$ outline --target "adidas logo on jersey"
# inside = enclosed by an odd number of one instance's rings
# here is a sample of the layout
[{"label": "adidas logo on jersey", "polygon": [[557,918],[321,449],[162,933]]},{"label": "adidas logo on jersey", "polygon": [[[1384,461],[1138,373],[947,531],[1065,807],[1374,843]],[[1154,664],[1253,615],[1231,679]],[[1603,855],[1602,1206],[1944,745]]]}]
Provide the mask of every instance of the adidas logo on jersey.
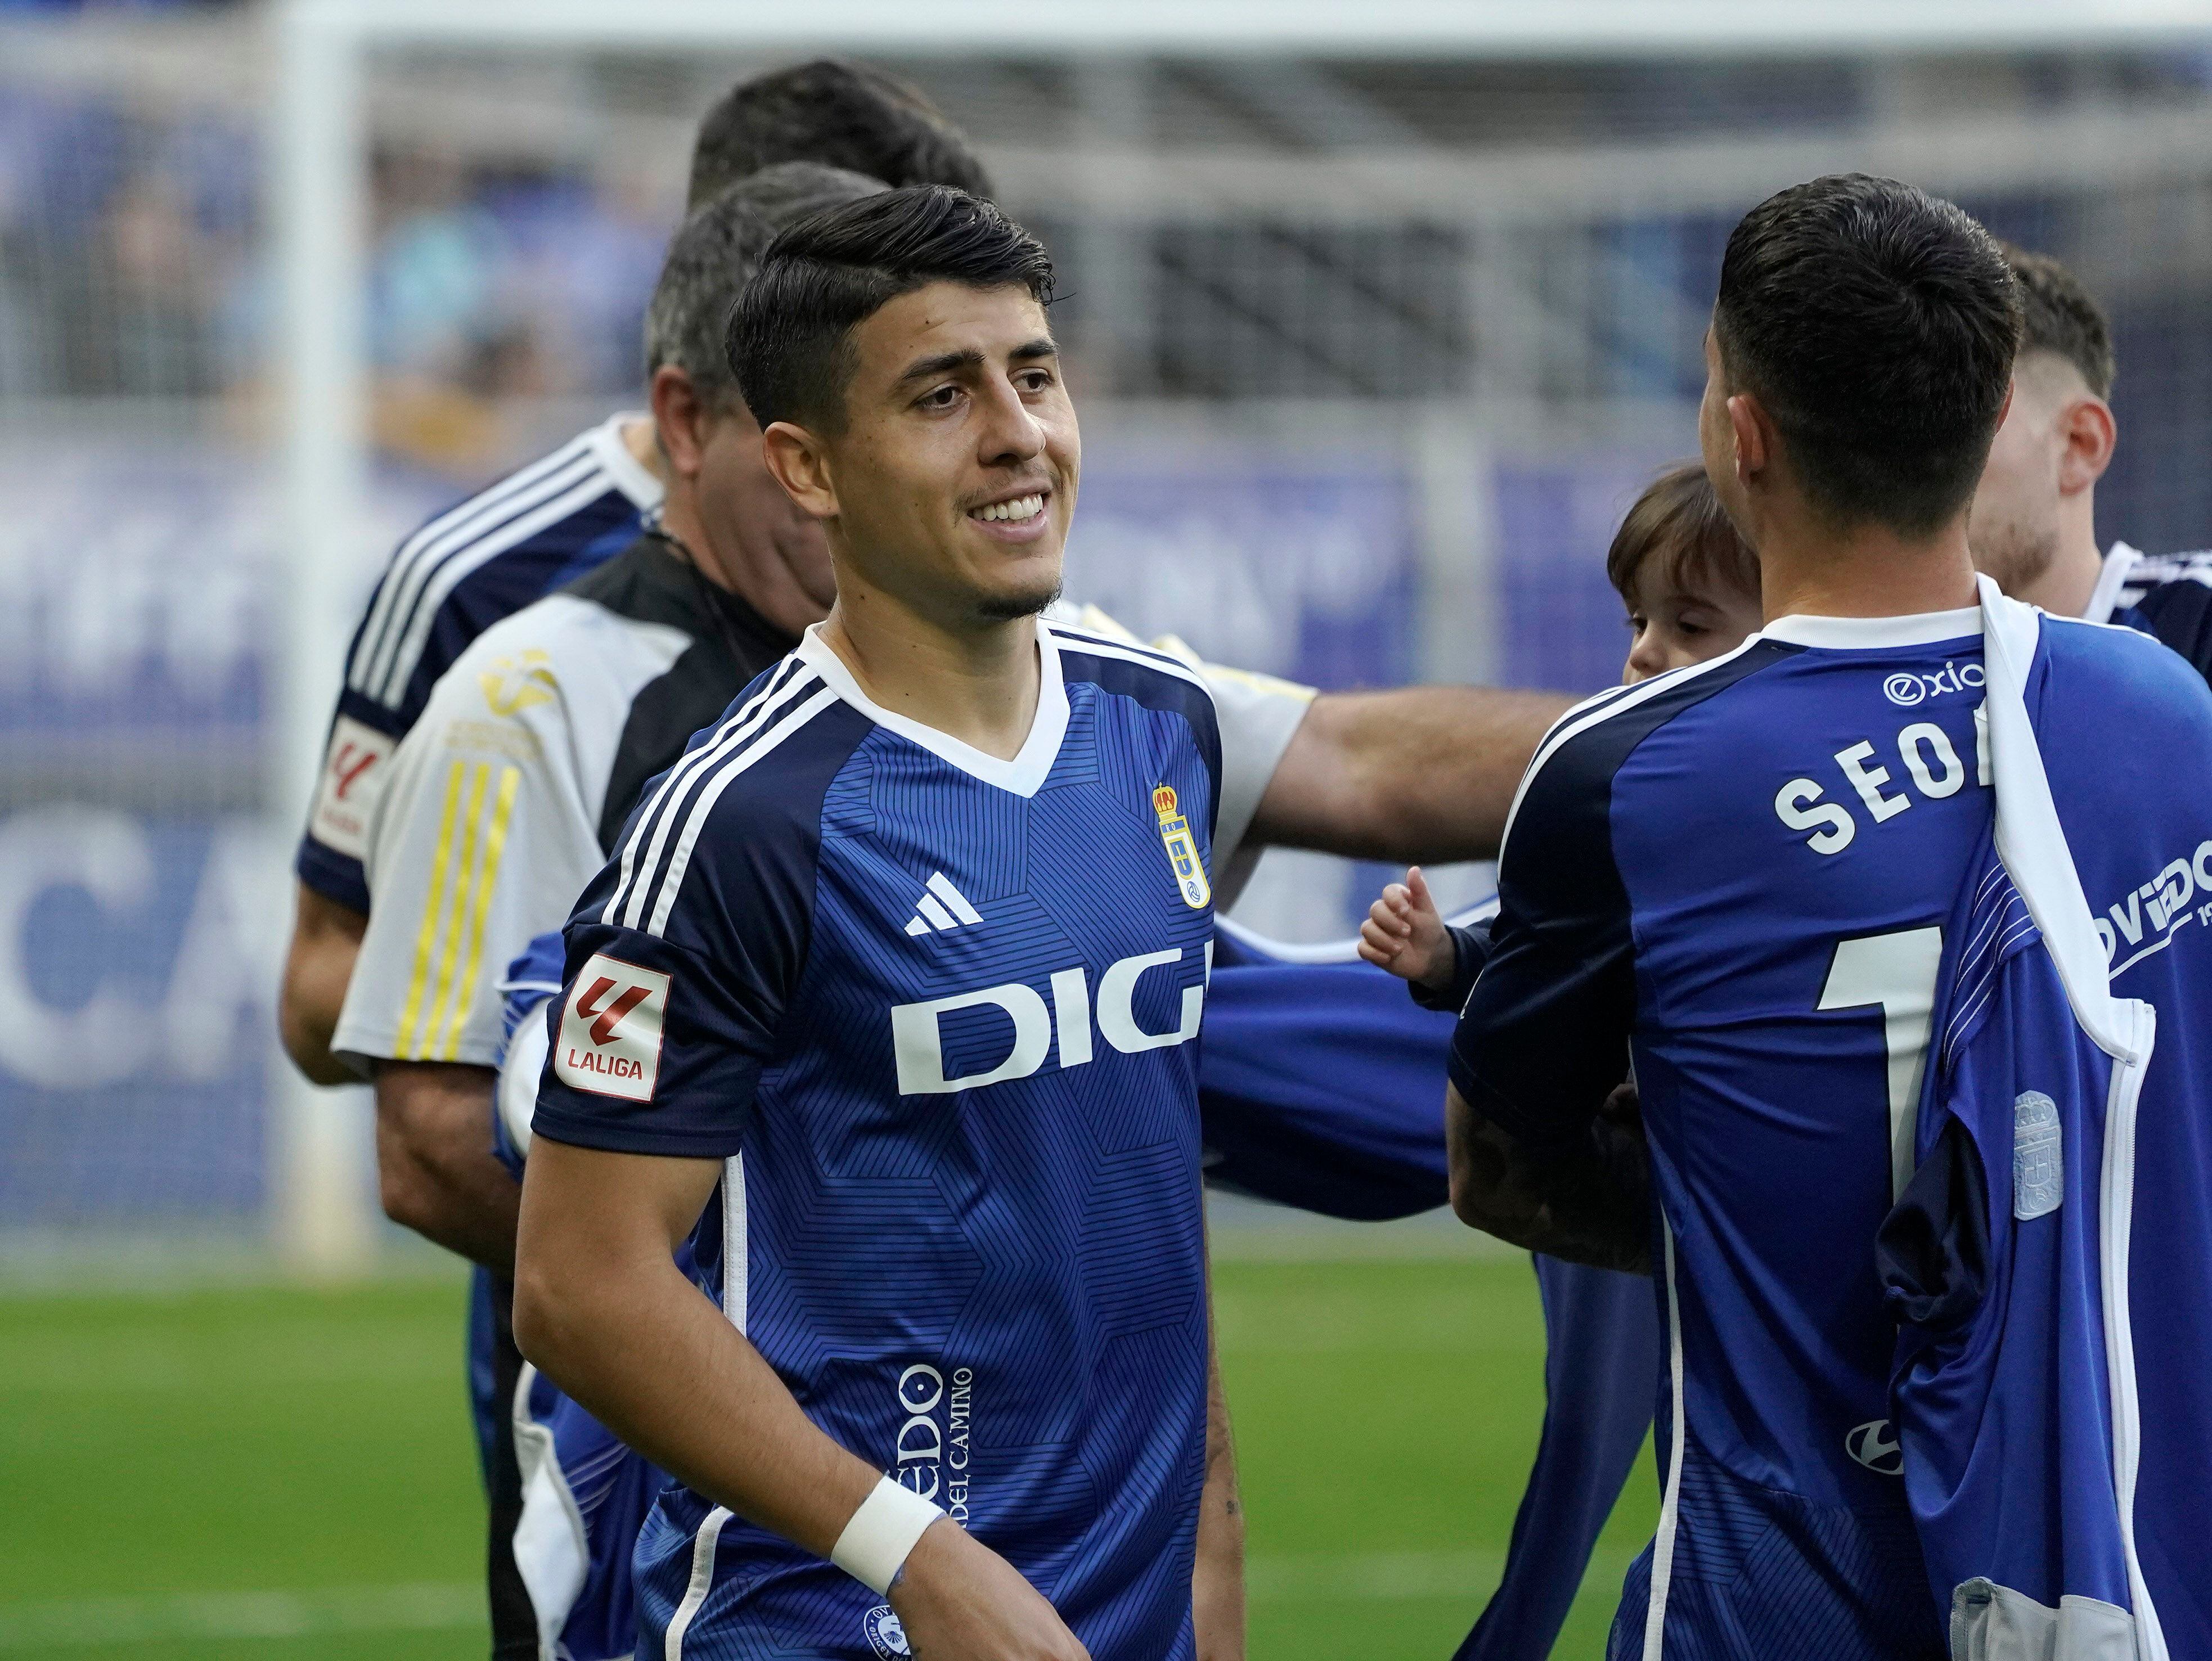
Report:
[{"label": "adidas logo on jersey", "polygon": [[932,873],[916,905],[917,914],[907,923],[904,932],[910,937],[922,937],[934,931],[950,932],[960,927],[981,924],[984,918],[941,871]]}]

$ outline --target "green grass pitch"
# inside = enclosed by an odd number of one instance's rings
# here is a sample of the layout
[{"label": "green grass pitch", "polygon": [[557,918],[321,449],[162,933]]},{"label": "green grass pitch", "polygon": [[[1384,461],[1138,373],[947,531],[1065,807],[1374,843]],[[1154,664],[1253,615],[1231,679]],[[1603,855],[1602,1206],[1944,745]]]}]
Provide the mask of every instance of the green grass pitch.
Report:
[{"label": "green grass pitch", "polygon": [[[234,1288],[137,1294],[0,1295],[0,1653],[91,1661],[413,1661],[485,1654],[479,1588],[482,1512],[462,1396],[460,1278],[339,1289]],[[1541,1323],[1526,1260],[1501,1258],[1317,1263],[1230,1260],[1216,1270],[1223,1362],[1237,1419],[1249,1528],[1255,1661],[1444,1661],[1497,1576],[1541,1410]],[[1608,1530],[1557,1656],[1597,1658],[1622,1569],[1648,1533],[1656,1501],[1647,1455]]]}]

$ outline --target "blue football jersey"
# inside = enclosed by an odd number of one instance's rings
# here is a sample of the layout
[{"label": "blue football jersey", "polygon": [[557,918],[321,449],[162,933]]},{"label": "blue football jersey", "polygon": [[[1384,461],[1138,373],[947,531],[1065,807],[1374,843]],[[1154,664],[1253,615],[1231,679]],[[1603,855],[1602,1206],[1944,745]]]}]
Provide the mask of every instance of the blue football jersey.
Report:
[{"label": "blue football jersey", "polygon": [[[1013,760],[996,760],[872,703],[817,633],[750,688],[648,795],[566,929],[566,990],[548,1013],[550,1052],[535,1110],[535,1134],[586,1147],[721,1161],[722,1179],[692,1239],[696,1278],[831,1437],[942,1506],[1039,1586],[1100,1661],[1190,1656],[1190,1579],[1206,1425],[1206,1330],[1196,1072],[1212,923],[1207,874],[1220,761],[1212,702],[1198,676],[1166,656],[1041,623],[1042,694],[1030,737]],[[890,1654],[887,1611],[861,1583],[682,1488],[669,1488],[646,1524],[635,1558],[641,1641],[655,1654]]]},{"label": "blue football jersey", "polygon": [[2098,1009],[2094,1028],[2071,1007],[2064,979],[2015,883],[1993,852],[1946,932],[1957,961],[1946,969],[1936,1055],[1922,1114],[1923,1164],[1881,1236],[1883,1276],[1902,1332],[1891,1415],[1918,1536],[1937,1607],[1948,1609],[1954,1656],[2158,1656],[2156,1612],[2140,1591],[2130,1504],[2139,1450],[2128,1302],[2106,1295],[2126,1285],[2139,1093],[2156,1028],[2150,1005],[2106,995],[2104,964],[2080,908]]},{"label": "blue football jersey", "polygon": [[1727,657],[1600,695],[1564,718],[1531,763],[1505,837],[1492,945],[1454,1038],[1453,1082],[1475,1109],[1540,1151],[1588,1137],[1597,1108],[1632,1064],[1649,1140],[1657,1222],[1652,1253],[1668,1351],[1657,1401],[1663,1509],[1655,1544],[1630,1575],[1612,1653],[1674,1658],[1816,1653],[1838,1659],[1944,1654],[1885,1422],[1893,1334],[1875,1266],[1874,1236],[1912,1169],[1915,1110],[1947,918],[1992,812],[1975,714],[1983,679],[1978,609],[1872,621],[1785,617]]},{"label": "blue football jersey", "polygon": [[[1903,1328],[1893,1402],[1910,1494],[1936,1599],[1950,1614],[1954,1654],[2163,1657],[2204,1653],[2212,1636],[2202,1616],[2212,1555],[2189,1494],[2211,1459],[2191,1348],[2208,1337],[2202,1294],[2212,1256],[2203,1128],[2212,1100],[2187,1038],[2212,1021],[2212,955],[2203,949],[2195,860],[2212,854],[2201,783],[2212,766],[2212,696],[2180,661],[2119,631],[2046,621],[2008,604],[1991,609],[1988,719],[1998,801],[1995,839],[1950,924],[1939,1052],[1922,1108],[1920,1173],[1883,1231],[1883,1267]],[[2089,906],[2118,886],[2126,910]],[[2185,1046],[2180,1058],[2161,1052],[2169,1033]],[[2115,730],[2148,742],[2112,745]],[[2138,1543],[2156,1542],[2156,1572]]]},{"label": "blue football jersey", "polygon": [[301,881],[325,897],[366,915],[372,908],[362,861],[368,826],[394,748],[421,715],[437,680],[473,640],[494,624],[607,560],[635,542],[643,517],[660,503],[661,486],[629,453],[621,436],[623,422],[641,417],[618,415],[437,515],[401,542],[377,584],[353,638],[309,821],[295,863]]},{"label": "blue football jersey", "polygon": [[2157,1012],[2157,1041],[2137,1106],[2129,1310],[2142,1440],[2132,1519],[2144,1578],[2172,1656],[2212,1655],[2212,1531],[2203,1527],[2203,1473],[2212,1468],[2212,1397],[2202,1380],[2212,1349],[2212,689],[2176,654],[2151,648],[2128,631],[2057,622],[2045,627],[2039,702],[2032,701],[2054,802],[2107,964],[2112,996],[2147,1003]]}]

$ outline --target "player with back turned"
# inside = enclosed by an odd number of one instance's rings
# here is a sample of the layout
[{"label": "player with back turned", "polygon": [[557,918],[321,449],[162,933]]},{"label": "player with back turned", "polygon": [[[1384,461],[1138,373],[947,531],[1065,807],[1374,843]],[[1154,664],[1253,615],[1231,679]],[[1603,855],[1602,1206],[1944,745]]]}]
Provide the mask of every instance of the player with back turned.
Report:
[{"label": "player with back turned", "polygon": [[[1043,248],[988,204],[947,190],[904,190],[818,215],[777,239],[732,322],[732,359],[778,480],[828,530],[839,592],[831,616],[745,694],[649,796],[572,918],[524,1187],[515,1323],[525,1353],[681,1484],[663,1493],[636,1551],[641,1644],[657,1652],[1009,1661],[1185,1661],[1194,1655],[1193,1583],[1235,1534],[1210,1485],[1227,1452],[1213,1441],[1195,1064],[1212,924],[1208,866],[1221,762],[1211,694],[1179,662],[1038,618],[1057,592],[1080,448],[1043,307],[1052,276]],[[696,1282],[670,1255],[689,1238]]]},{"label": "player with back turned", "polygon": [[[1730,236],[1713,317],[1700,433],[1708,475],[1759,558],[1764,627],[1729,655],[1595,698],[1562,720],[1530,767],[1504,840],[1493,945],[1459,1023],[1447,1101],[1455,1207],[1467,1221],[1534,1248],[1655,1270],[1669,1354],[1661,1380],[1662,1515],[1653,1546],[1631,1573],[1609,1650],[1616,1657],[2043,1655],[2084,1622],[2082,1596],[2150,1631],[2153,1599],[2200,1597],[2205,1565],[2175,1506],[2126,1506],[2203,1465],[2203,1412],[2178,1399],[2133,1459],[2136,1409],[2179,1389],[2181,1347],[2203,1335],[2206,1157],[2192,1143],[2212,1104],[2188,1056],[2143,1084],[2142,1181],[2171,1167],[2158,1206],[2139,1211],[2189,1304],[2151,1318],[2098,1287],[2126,1284],[2126,1240],[2090,1227],[2099,1173],[2127,1185],[2127,1150],[2100,1136],[2104,1099],[2070,1083],[2124,1064],[2096,1044],[2103,966],[2009,1059],[2043,1150],[2063,1143],[2073,1202],[2027,1209],[2012,1190],[2014,1092],[1982,1094],[1957,1059],[1976,1018],[2011,1019],[2015,976],[2095,936],[2084,903],[2212,834],[2212,817],[2165,766],[2212,767],[2212,698],[2185,664],[2136,633],[2041,617],[1974,573],[1966,513],[2008,397],[2021,302],[1997,246],[1960,210],[1893,182],[1848,175],[1792,188],[1754,209]],[[1920,1328],[1950,1399],[2003,1400],[2019,1442],[1960,1473],[1931,1455],[2004,1427],[1944,1425],[1925,1387],[1889,1392],[1899,1318]],[[2190,1033],[2212,1025],[2212,943],[2177,925],[2171,947],[2112,985]],[[1964,1509],[1990,1499],[1990,1473],[2068,1440],[2076,1464],[2002,1495],[2001,1536],[2051,1549],[1931,1586],[1929,1575],[1972,1559]],[[2002,1116],[2003,1151],[1978,1202],[1965,1181],[1934,1198],[1912,1187],[1925,1119],[1990,1131]],[[2087,1308],[2100,1324],[2070,1392],[2054,1391],[2036,1316]],[[1875,1237],[1908,1190],[1929,1249],[1876,1259]],[[1632,1061],[1649,1151],[1601,1114]],[[2049,1270],[2041,1303],[1984,1272],[1995,1262]],[[2112,1394],[2078,1386],[2112,1357]]]}]

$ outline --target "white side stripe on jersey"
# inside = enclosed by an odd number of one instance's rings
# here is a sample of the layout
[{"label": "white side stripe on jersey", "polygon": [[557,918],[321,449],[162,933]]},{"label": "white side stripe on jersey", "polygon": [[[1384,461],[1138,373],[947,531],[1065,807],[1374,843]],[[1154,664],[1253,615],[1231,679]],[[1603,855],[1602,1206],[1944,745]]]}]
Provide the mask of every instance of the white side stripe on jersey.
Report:
[{"label": "white side stripe on jersey", "polygon": [[1663,1661],[1666,1609],[1670,1590],[1679,1521],[1680,1476],[1686,1453],[1685,1362],[1683,1355],[1674,1234],[1662,1211],[1663,1265],[1668,1308],[1671,1454],[1653,1546],[1643,1653],[1644,1661]]},{"label": "white side stripe on jersey", "polygon": [[356,691],[366,691],[372,679],[382,677],[375,665],[387,661],[391,641],[404,631],[412,604],[428,573],[447,555],[492,532],[517,512],[575,482],[592,461],[580,439],[483,493],[460,504],[422,528],[400,546],[380,583],[369,618],[349,668],[348,685]]},{"label": "white side stripe on jersey", "polygon": [[[648,883],[666,840],[668,822],[678,804],[700,773],[763,724],[781,703],[795,694],[806,674],[795,659],[788,659],[769,686],[725,722],[708,743],[682,757],[637,817],[624,848],[617,886],[602,916],[602,922],[615,923],[617,911],[640,873],[637,855],[651,843],[641,869]],[[635,915],[623,918],[623,926],[635,926]]]},{"label": "white side stripe on jersey", "polygon": [[1205,689],[1206,683],[1201,675],[1179,658],[1144,647],[1133,646],[1059,624],[1047,624],[1056,639],[1068,643],[1068,649],[1087,655],[1116,658],[1167,673]]},{"label": "white side stripe on jersey", "polygon": [[1501,860],[1522,801],[1542,767],[1569,741],[1596,725],[1691,679],[1719,669],[1762,641],[1763,636],[1754,633],[1733,651],[1702,664],[1687,665],[1623,688],[1607,689],[1565,712],[1546,737],[1516,788],[1500,840]]},{"label": "white side stripe on jersey", "polygon": [[679,893],[693,850],[720,794],[739,776],[824,709],[842,701],[839,693],[824,685],[738,756],[725,763],[699,791],[662,877],[646,931],[658,937],[663,932]]},{"label": "white side stripe on jersey", "polygon": [[682,1661],[684,1640],[714,1585],[719,1535],[733,1513],[718,1505],[703,1519],[695,1539],[690,1574],[684,1597],[672,1615],[664,1637],[664,1661]]},{"label": "white side stripe on jersey", "polygon": [[746,1332],[748,1308],[749,1244],[746,1189],[742,1151],[725,1161],[723,1190],[722,1308],[726,1317],[740,1334]]},{"label": "white side stripe on jersey", "polygon": [[388,706],[396,706],[404,695],[407,682],[418,664],[438,609],[456,585],[494,557],[605,494],[611,486],[594,459],[573,487],[508,522],[497,532],[447,558],[424,583],[404,633],[398,637],[388,674],[382,678],[381,690],[370,693]]},{"label": "white side stripe on jersey", "polygon": [[[624,898],[634,894],[632,884],[642,876],[644,887],[651,887],[651,874],[658,866],[677,806],[699,776],[739,746],[815,677],[797,658],[787,658],[769,685],[722,724],[712,740],[682,758],[637,816],[623,850],[618,879],[601,918],[602,923],[615,924]],[[635,927],[641,897],[621,920],[623,926]],[[650,840],[650,846],[641,865],[638,857]]]}]

